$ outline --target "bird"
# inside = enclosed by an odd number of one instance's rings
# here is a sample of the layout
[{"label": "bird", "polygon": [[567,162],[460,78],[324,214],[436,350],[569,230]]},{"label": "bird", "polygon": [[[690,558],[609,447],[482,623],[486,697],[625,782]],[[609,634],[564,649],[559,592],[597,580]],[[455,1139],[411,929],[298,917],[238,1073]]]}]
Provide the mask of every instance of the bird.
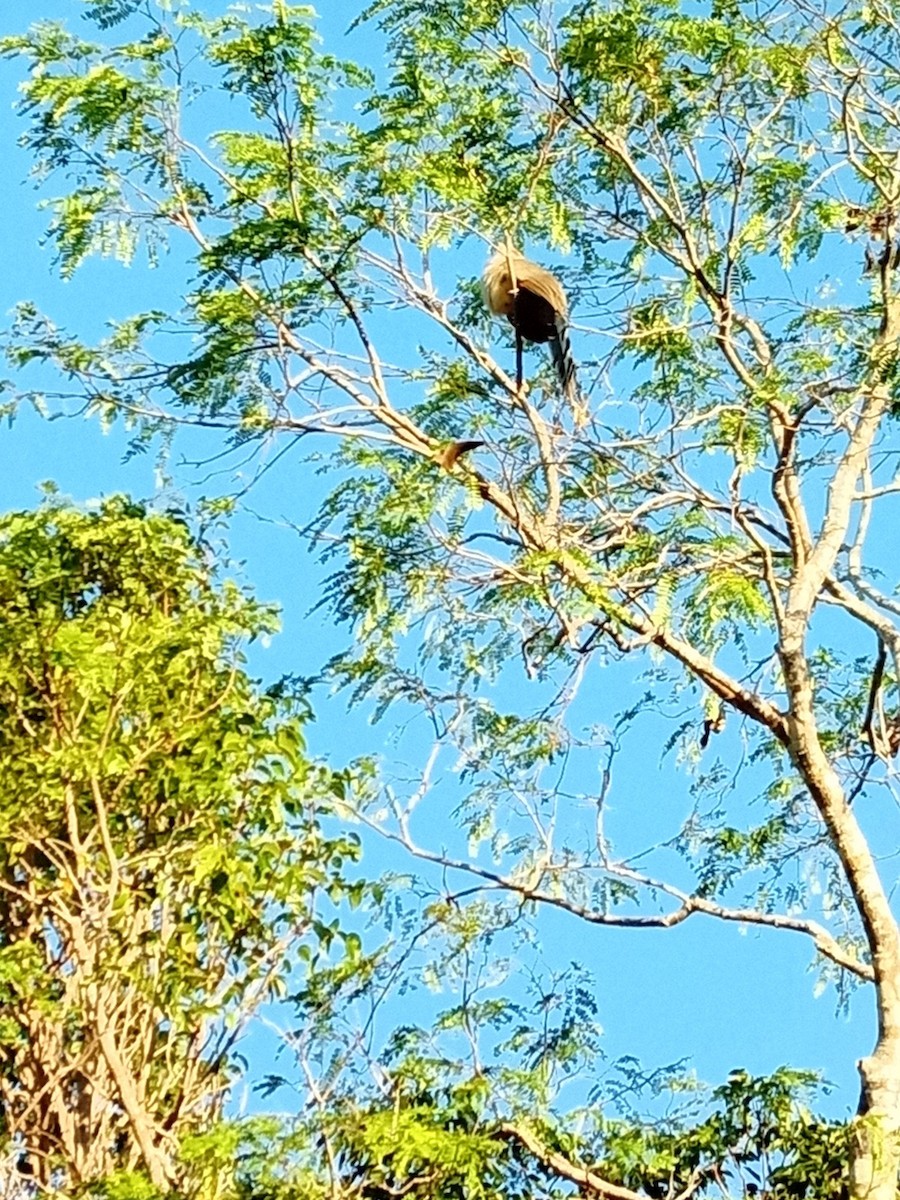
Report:
[{"label": "bird", "polygon": [[574,361],[568,336],[568,302],[562,286],[551,272],[526,258],[518,252],[506,249],[493,254],[483,273],[482,287],[485,304],[492,314],[506,317],[516,331],[517,355],[517,385],[521,388],[522,376],[521,365],[522,339],[537,343],[549,343],[552,359],[564,394],[569,401],[576,402],[577,396]]},{"label": "bird", "polygon": [[722,703],[713,702],[704,721],[702,734],[700,740],[700,748],[705,749],[708,745],[712,734],[719,734],[724,730],[726,723],[726,713]]},{"label": "bird", "polygon": [[435,455],[435,461],[446,470],[451,470],[462,456],[469,453],[473,450],[485,445],[484,440],[462,440],[451,442],[442,447]]}]

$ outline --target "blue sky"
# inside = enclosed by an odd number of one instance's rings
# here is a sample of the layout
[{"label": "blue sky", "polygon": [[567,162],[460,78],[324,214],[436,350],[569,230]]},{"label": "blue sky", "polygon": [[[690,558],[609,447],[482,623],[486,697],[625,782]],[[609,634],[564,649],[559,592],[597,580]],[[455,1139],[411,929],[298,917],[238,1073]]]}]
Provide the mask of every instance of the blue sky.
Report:
[{"label": "blue sky", "polygon": [[[557,967],[576,958],[595,973],[607,1055],[635,1054],[649,1067],[687,1057],[701,1077],[715,1084],[737,1066],[761,1074],[785,1063],[820,1070],[839,1087],[828,1105],[836,1115],[854,1112],[857,1100],[856,1059],[870,1051],[874,1030],[871,996],[861,991],[852,1002],[849,1019],[836,1014],[833,991],[815,998],[810,945],[800,936],[740,928],[695,917],[675,930],[638,932],[589,929],[561,913],[541,917],[542,955]],[[151,272],[139,261],[129,270],[112,261],[89,263],[68,283],[54,275],[50,250],[40,244],[48,215],[36,210],[41,194],[27,178],[30,161],[14,144],[23,126],[13,113],[20,63],[0,62],[0,128],[5,168],[0,179],[0,197],[6,217],[0,276],[0,307],[5,313],[19,300],[30,299],[59,322],[92,337],[101,332],[105,318],[177,302],[176,270],[171,263]],[[319,613],[311,614],[323,573],[290,526],[322,484],[305,476],[296,456],[287,455],[254,489],[230,528],[230,549],[259,595],[282,603],[284,633],[253,661],[255,669],[268,676],[311,672],[342,640]],[[10,428],[0,429],[0,502],[5,508],[33,506],[40,481],[50,479],[79,502],[118,490],[150,498],[155,488],[152,454],[122,462],[126,444],[119,428],[105,435],[95,421],[78,419],[47,421],[25,410]],[[336,762],[360,754],[390,754],[390,727],[369,725],[362,713],[346,714],[343,699],[322,694],[317,703],[317,725],[309,732],[312,749]],[[672,791],[672,769],[660,773],[656,749],[649,756],[636,738],[617,767],[620,790],[613,795],[614,807],[646,806],[648,817],[684,800]],[[364,5],[341,0],[327,7],[322,26],[329,47],[343,57],[372,55],[376,42],[362,32],[345,41],[342,30]],[[27,4],[7,3],[0,11],[0,34],[20,32],[33,16],[79,24],[79,0],[40,0],[39,15]],[[606,697],[599,719],[611,719],[615,703]],[[373,847],[370,862],[389,861],[386,849]]]}]

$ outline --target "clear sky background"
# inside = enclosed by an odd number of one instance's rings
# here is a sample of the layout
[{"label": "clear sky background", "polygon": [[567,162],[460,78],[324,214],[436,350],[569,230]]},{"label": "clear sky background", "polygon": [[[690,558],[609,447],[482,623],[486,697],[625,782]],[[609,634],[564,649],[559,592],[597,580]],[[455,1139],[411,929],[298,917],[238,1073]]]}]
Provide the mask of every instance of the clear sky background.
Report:
[{"label": "clear sky background", "polygon": [[[870,1051],[875,1033],[871,997],[863,990],[852,1001],[849,1016],[837,1014],[832,990],[815,998],[810,943],[799,936],[721,924],[698,917],[671,931],[590,930],[573,918],[552,912],[541,917],[542,955],[557,967],[575,958],[594,972],[608,1057],[633,1053],[649,1067],[687,1058],[702,1079],[718,1083],[735,1067],[762,1074],[784,1064],[820,1070],[838,1086],[828,1106],[836,1116],[855,1111],[858,1089],[854,1060]],[[112,261],[89,263],[68,283],[54,275],[51,250],[41,244],[48,217],[36,208],[43,193],[27,179],[31,160],[15,143],[24,126],[13,111],[22,63],[0,62],[0,136],[5,171],[0,174],[0,201],[6,219],[0,252],[0,307],[5,313],[19,300],[30,299],[58,322],[91,337],[102,333],[104,320],[152,307],[170,308],[177,303],[178,263],[174,259],[149,272],[140,257],[130,270]],[[253,660],[254,668],[265,677],[312,672],[343,640],[313,608],[323,573],[291,527],[324,487],[302,468],[299,455],[286,454],[251,491],[231,527],[230,548],[259,596],[282,603],[285,632]],[[0,429],[0,504],[5,509],[35,505],[40,481],[51,479],[78,502],[121,490],[148,499],[156,489],[152,454],[122,462],[127,440],[119,428],[105,435],[96,421],[78,418],[48,421],[24,410],[11,427]],[[317,724],[310,731],[311,748],[337,765],[355,755],[387,751],[391,727],[370,725],[361,713],[347,715],[342,698],[322,693],[316,702]],[[659,811],[680,800],[660,789],[657,754],[635,744],[619,763],[614,802]],[[345,38],[343,31],[364,6],[360,0],[324,0],[321,32],[337,55],[377,61],[378,41],[369,30]],[[7,0],[0,9],[0,35],[22,31],[31,20],[62,20],[92,37],[81,21],[79,0]],[[203,483],[207,471],[178,468],[178,484],[188,498],[209,490],[231,491],[233,478]],[[616,707],[608,695],[622,680],[610,673],[602,719],[609,720]],[[372,846],[367,867],[389,861],[385,848]],[[737,751],[737,734],[729,734],[719,752]],[[45,375],[41,384],[51,389],[56,381]],[[396,1020],[409,1019],[406,1006]]]}]

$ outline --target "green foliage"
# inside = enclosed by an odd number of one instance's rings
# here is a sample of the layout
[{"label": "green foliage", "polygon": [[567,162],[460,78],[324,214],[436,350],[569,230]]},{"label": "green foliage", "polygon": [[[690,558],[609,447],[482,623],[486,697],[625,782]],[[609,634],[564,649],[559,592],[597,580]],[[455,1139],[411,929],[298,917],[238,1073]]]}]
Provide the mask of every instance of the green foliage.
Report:
[{"label": "green foliage", "polygon": [[699,1183],[696,1195],[767,1195],[779,1200],[795,1197],[846,1197],[848,1132],[844,1125],[816,1120],[804,1103],[816,1081],[809,1073],[782,1067],[770,1076],[756,1078],[743,1071],[733,1071],[726,1083],[710,1093],[712,1112],[698,1123],[664,1122],[642,1128],[630,1122],[600,1120],[596,1145],[604,1164],[600,1173],[614,1183],[644,1190],[649,1197],[662,1197]]},{"label": "green foliage", "polygon": [[[709,568],[703,581],[696,590],[691,600],[688,628],[692,641],[707,650],[716,650],[729,635],[734,638],[756,630],[759,626],[772,623],[770,608],[758,583],[736,565],[724,564]],[[722,547],[723,558],[730,548],[726,543]]]},{"label": "green foliage", "polygon": [[389,1189],[396,1186],[408,1188],[411,1180],[420,1179],[419,1186],[411,1189],[411,1194],[426,1196],[459,1194],[481,1199],[497,1194],[499,1179],[495,1142],[489,1137],[468,1132],[452,1108],[437,1121],[428,1109],[413,1104],[359,1115],[358,1122],[347,1128],[340,1143],[342,1151],[353,1164],[352,1169],[369,1189]]},{"label": "green foliage", "polygon": [[[234,1070],[233,1049],[243,1023],[260,1002],[284,989],[301,940],[315,938],[317,894],[341,900],[344,863],[356,857],[355,839],[326,836],[321,826],[325,778],[304,756],[302,728],[306,707],[283,690],[264,691],[246,672],[243,646],[274,631],[276,615],[219,574],[210,551],[178,516],[153,513],[121,497],[105,501],[97,511],[83,513],[51,498],[39,511],[0,517],[0,599],[5,613],[0,642],[0,885],[5,900],[0,925],[0,1115],[40,1179],[62,1170],[71,1185],[103,1178],[107,1196],[146,1194],[126,1173],[138,1165],[160,1186],[127,1089],[137,1089],[145,1120],[177,1137],[212,1120]],[[57,1081],[22,1106],[22,1080],[42,1077]],[[85,1097],[77,1115],[64,1100],[74,1090]]]},{"label": "green foliage", "polygon": [[[247,679],[236,643],[269,630],[272,616],[231,585],[212,582],[196,543],[173,522],[114,504],[90,519],[56,508],[8,527],[7,630],[0,643],[0,740],[6,739],[1,867],[58,921],[55,898],[98,857],[101,878],[73,892],[101,931],[96,960],[115,982],[134,967],[134,921],[153,974],[134,994],[161,998],[168,1047],[204,1021],[238,1020],[248,999],[286,988],[293,961],[307,972],[292,994],[322,1039],[300,1049],[321,1071],[317,1113],[284,1140],[290,1169],[268,1175],[259,1134],[221,1126],[192,1142],[190,1167],[222,1178],[245,1150],[254,1167],[227,1187],[303,1197],[345,1188],[364,1197],[568,1194],[574,1181],[497,1125],[527,1115],[546,1144],[651,1197],[678,1194],[842,1195],[845,1133],[802,1112],[800,1075],[733,1076],[701,1112],[667,1124],[604,1112],[584,1139],[556,1109],[561,1079],[595,1068],[594,1012],[582,989],[565,992],[566,1019],[551,1027],[511,997],[473,999],[463,967],[543,903],[595,924],[652,923],[731,903],[761,924],[783,909],[831,956],[831,970],[868,978],[870,918],[833,807],[891,779],[891,713],[878,712],[882,738],[860,736],[870,694],[872,629],[895,638],[896,604],[862,551],[873,510],[896,489],[897,451],[859,414],[897,406],[897,21],[879,6],[825,12],[788,0],[764,12],[738,0],[687,9],[669,0],[564,0],[552,17],[519,0],[375,0],[358,19],[386,51],[379,71],[340,61],[318,42],[313,9],[277,1],[210,20],[190,5],[93,0],[86,15],[125,40],[88,42],[46,23],[1,47],[33,68],[23,90],[24,140],[43,179],[63,180],[49,229],[67,278],[94,252],[130,260],[176,239],[189,259],[179,309],[128,316],[94,347],[22,306],[7,351],[14,368],[56,367],[102,420],[128,422],[135,452],[185,422],[224,430],[225,450],[337,434],[329,496],[299,517],[330,570],[320,600],[348,636],[326,674],[375,717],[398,716],[396,769],[367,762],[323,782],[305,761],[295,710]],[[543,347],[528,347],[519,388],[509,327],[486,319],[474,275],[506,238],[554,268],[570,299],[581,394],[561,397]],[[307,796],[326,781],[337,804],[454,878],[437,889],[423,868],[412,914],[390,884],[374,895],[398,945],[374,949],[340,911],[313,911],[311,894],[353,908],[367,893],[342,878],[356,843],[326,837]],[[372,1091],[333,1005],[380,1001],[414,973],[402,955],[433,933],[421,979],[461,992],[436,1021],[436,1040],[406,1028],[391,1043],[391,1077]],[[1,1038],[12,1056],[26,1039],[16,1006],[51,1013],[70,985],[13,935],[0,950]],[[613,796],[616,754],[647,755],[648,729],[667,772],[664,806]],[[446,1049],[487,1026],[500,1061],[488,1069]],[[827,650],[833,612],[864,630],[865,649]],[[217,89],[229,100],[226,120],[194,102]],[[462,440],[483,443],[451,463],[440,450]],[[811,707],[808,751],[798,750],[796,721]],[[215,1066],[207,1094],[220,1095],[226,1076]],[[822,804],[822,778],[845,793]],[[108,551],[90,540],[103,522]]]},{"label": "green foliage", "polygon": [[[536,1084],[539,1069],[522,1053],[518,1069],[512,1061],[522,1050],[512,1038],[495,1049],[496,1063],[476,1069],[435,1053],[433,1038],[418,1028],[397,1031],[380,1093],[363,1096],[360,1081],[354,1094],[338,1095],[318,1130],[321,1144],[339,1175],[341,1188],[375,1198],[398,1191],[417,1196],[523,1197],[540,1188],[542,1194],[562,1197],[585,1169],[610,1187],[625,1187],[659,1200],[684,1190],[697,1197],[770,1195],[775,1200],[847,1196],[848,1129],[845,1125],[816,1118],[808,1106],[818,1084],[813,1074],[784,1067],[764,1078],[734,1070],[721,1088],[704,1089],[675,1068],[647,1075],[634,1060],[622,1060],[607,1071],[609,1093],[634,1091],[636,1102],[667,1109],[666,1116],[639,1115],[634,1103],[626,1118],[608,1115],[599,1086],[588,1109],[563,1118],[545,1108],[546,1094]],[[541,1025],[540,1014],[474,1004],[465,1011],[464,1026],[469,1039],[520,1016],[528,1047]],[[282,1145],[299,1149],[296,1172],[315,1162],[314,1142],[303,1136],[282,1134]],[[552,1057],[552,1039],[543,1044]]]}]

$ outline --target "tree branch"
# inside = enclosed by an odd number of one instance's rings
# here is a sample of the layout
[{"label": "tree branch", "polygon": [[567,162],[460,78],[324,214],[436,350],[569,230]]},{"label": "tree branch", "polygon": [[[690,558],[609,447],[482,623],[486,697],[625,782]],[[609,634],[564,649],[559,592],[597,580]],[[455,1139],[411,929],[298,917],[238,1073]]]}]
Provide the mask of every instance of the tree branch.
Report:
[{"label": "tree branch", "polygon": [[[504,1122],[497,1131],[500,1137],[517,1142],[542,1163],[553,1170],[562,1178],[588,1189],[604,1200],[647,1200],[645,1195],[604,1179],[593,1170],[574,1162],[561,1153],[546,1146],[528,1129],[518,1124]],[[676,1193],[669,1191],[665,1200],[687,1200],[702,1185],[704,1173],[694,1170],[686,1188]]]}]

